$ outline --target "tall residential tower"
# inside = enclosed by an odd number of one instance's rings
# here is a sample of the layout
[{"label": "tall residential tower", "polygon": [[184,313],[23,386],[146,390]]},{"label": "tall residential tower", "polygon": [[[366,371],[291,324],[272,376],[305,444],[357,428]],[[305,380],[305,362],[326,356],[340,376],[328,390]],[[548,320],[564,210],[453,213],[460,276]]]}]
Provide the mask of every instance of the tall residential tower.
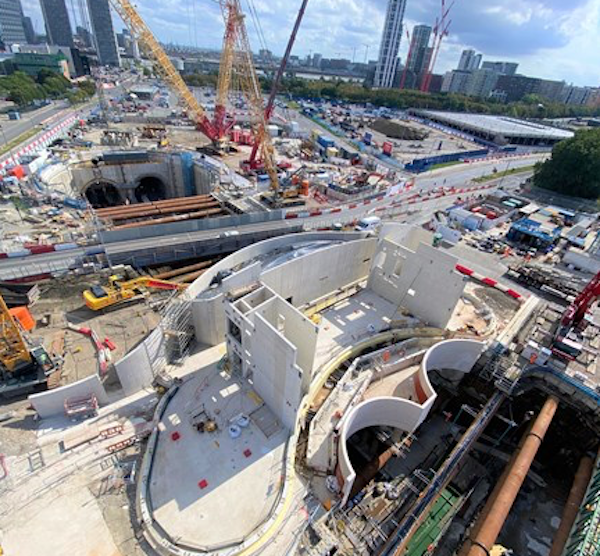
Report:
[{"label": "tall residential tower", "polygon": [[482,59],[482,54],[477,54],[473,49],[463,50],[459,63],[458,68],[459,71],[473,71],[479,69]]},{"label": "tall residential tower", "polygon": [[116,66],[120,66],[120,58],[114,29],[108,0],[88,0],[88,7],[92,31],[95,38],[95,43],[99,61],[101,65]]},{"label": "tall residential tower", "polygon": [[381,88],[392,88],[398,64],[398,54],[402,35],[403,21],[406,5],[406,0],[389,0],[378,60],[374,80],[374,86]]},{"label": "tall residential tower", "polygon": [[70,47],[74,47],[73,37],[67,8],[64,0],[40,0],[43,15],[46,29],[47,37],[49,44],[59,46]]},{"label": "tall residential tower", "polygon": [[414,27],[409,51],[410,53],[406,61],[407,73],[407,77],[406,88],[418,88],[431,59],[432,49],[429,45],[432,32],[432,28],[427,25],[419,25]]},{"label": "tall residential tower", "polygon": [[0,3],[0,42],[7,46],[17,43],[22,44],[26,42],[26,37],[23,22],[23,14],[20,0],[2,0]]}]

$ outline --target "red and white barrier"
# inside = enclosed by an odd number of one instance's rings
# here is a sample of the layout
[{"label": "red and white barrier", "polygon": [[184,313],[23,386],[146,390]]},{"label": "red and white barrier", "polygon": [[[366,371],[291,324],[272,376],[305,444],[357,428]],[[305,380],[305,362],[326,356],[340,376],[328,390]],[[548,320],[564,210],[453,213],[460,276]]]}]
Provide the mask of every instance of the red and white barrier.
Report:
[{"label": "red and white barrier", "polygon": [[500,283],[494,279],[486,277],[463,265],[457,264],[455,268],[457,271],[487,286],[498,290],[519,301],[523,301],[523,296],[514,290]]},{"label": "red and white barrier", "polygon": [[19,163],[20,157],[35,152],[44,148],[57,138],[68,130],[77,120],[77,116],[71,116],[54,126],[53,128],[38,135],[28,143],[12,153],[0,161],[0,172],[8,165],[15,165]]}]

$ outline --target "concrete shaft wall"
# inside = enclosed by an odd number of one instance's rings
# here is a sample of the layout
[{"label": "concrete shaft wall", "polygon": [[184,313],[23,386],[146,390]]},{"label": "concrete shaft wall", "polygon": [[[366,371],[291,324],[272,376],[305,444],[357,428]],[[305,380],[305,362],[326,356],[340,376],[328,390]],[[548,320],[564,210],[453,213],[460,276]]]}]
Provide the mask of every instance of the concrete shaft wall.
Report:
[{"label": "concrete shaft wall", "polygon": [[466,280],[454,270],[458,259],[421,242],[415,252],[388,239],[384,239],[379,245],[369,279],[368,288],[395,305],[405,308],[420,319],[433,326],[445,328],[463,292]]},{"label": "concrete shaft wall", "polygon": [[437,396],[429,380],[429,373],[434,370],[444,373],[448,371],[466,374],[471,370],[485,348],[485,343],[472,340],[447,340],[439,343],[428,349],[423,357],[419,371],[415,377],[415,388],[420,401],[416,402],[400,398],[390,397],[380,397],[368,399],[357,406],[345,416],[340,429],[338,453],[338,467],[336,473],[342,488],[342,500],[345,505],[357,475],[347,452],[347,443],[351,436],[357,432],[373,426],[389,426],[408,432],[414,432],[426,418]]},{"label": "concrete shaft wall", "polygon": [[165,156],[160,159],[144,163],[129,163],[105,165],[100,164],[96,170],[90,164],[75,166],[71,168],[73,183],[73,189],[83,195],[89,187],[98,181],[102,181],[114,185],[119,191],[123,200],[128,199],[132,203],[136,203],[135,188],[140,184],[141,180],[147,177],[159,178],[165,186],[165,198],[174,198],[186,196],[181,160],[178,156]]},{"label": "concrete shaft wall", "polygon": [[35,410],[41,418],[46,418],[66,415],[65,412],[64,404],[67,399],[87,396],[94,394],[98,401],[99,405],[104,405],[109,403],[108,397],[100,380],[97,375],[93,375],[80,381],[49,391],[31,395],[28,398]]},{"label": "concrete shaft wall", "polygon": [[[298,306],[298,302],[308,297],[307,291],[316,298],[334,289],[352,281],[353,276],[365,275],[368,271],[359,264],[357,269],[347,262],[366,259],[375,247],[375,240],[364,240],[362,234],[353,233],[341,234],[333,232],[307,233],[290,235],[260,242],[235,252],[212,267],[188,288],[186,295],[193,299],[192,312],[196,338],[199,343],[210,345],[216,345],[223,342],[226,329],[226,320],[224,306],[224,292],[250,284],[266,275],[265,284],[273,285],[273,289],[285,299],[293,297],[293,305]],[[267,271],[263,275],[262,264],[258,262],[251,264],[224,280],[221,287],[214,289],[212,295],[208,292],[211,281],[220,271],[232,269],[279,249],[306,242],[328,240],[342,241],[341,245],[305,256]],[[323,275],[323,269],[328,267],[326,251],[329,257],[335,256],[339,264],[336,270],[340,273],[339,282],[335,281],[336,274],[330,271],[326,280],[319,282]],[[291,274],[297,271],[300,267],[305,268],[303,281]],[[349,250],[343,250],[344,258],[330,250],[345,247]],[[297,292],[292,291],[292,287],[298,287]],[[315,261],[319,262],[321,266],[316,265]],[[370,263],[364,262],[365,267]]]}]

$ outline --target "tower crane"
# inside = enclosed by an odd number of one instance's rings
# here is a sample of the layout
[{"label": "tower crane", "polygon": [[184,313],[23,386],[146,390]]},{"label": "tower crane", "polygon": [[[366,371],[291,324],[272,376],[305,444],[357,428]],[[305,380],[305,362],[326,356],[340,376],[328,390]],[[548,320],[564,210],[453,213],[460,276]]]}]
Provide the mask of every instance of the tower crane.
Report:
[{"label": "tower crane", "polygon": [[46,384],[47,376],[56,368],[44,348],[40,346],[30,349],[25,341],[17,323],[11,314],[2,296],[0,296],[0,398],[4,395],[15,395],[22,391],[26,391],[36,386]]},{"label": "tower crane", "polygon": [[161,76],[179,97],[200,129],[220,151],[224,149],[228,132],[232,124],[226,112],[226,98],[231,82],[232,68],[236,68],[239,72],[244,94],[250,108],[256,141],[260,142],[266,170],[269,176],[272,188],[276,193],[280,190],[272,142],[266,126],[262,94],[254,66],[243,14],[239,0],[219,0],[227,20],[222,57],[223,67],[219,78],[217,103],[214,121],[210,120],[207,113],[192,93],[147,25],[129,0],[110,0],[113,7],[133,35],[145,49],[147,53],[155,62]]},{"label": "tower crane", "polygon": [[[303,0],[296,19],[295,24],[289,39],[284,55],[282,59],[277,73],[274,79],[265,110],[265,118],[268,123],[273,113],[275,99],[295,42],[308,2],[308,0]],[[257,161],[258,150],[260,145],[255,142],[249,161],[251,167],[255,167],[260,165]]]}]

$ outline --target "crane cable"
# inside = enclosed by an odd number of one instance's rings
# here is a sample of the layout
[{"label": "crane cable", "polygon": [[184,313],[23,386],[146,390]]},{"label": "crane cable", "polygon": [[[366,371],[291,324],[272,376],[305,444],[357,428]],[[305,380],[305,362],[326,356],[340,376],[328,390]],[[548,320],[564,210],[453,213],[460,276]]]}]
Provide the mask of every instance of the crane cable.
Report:
[{"label": "crane cable", "polygon": [[258,13],[253,0],[246,0],[248,7],[250,13],[256,30],[261,47],[265,50],[268,50],[266,41]]}]

